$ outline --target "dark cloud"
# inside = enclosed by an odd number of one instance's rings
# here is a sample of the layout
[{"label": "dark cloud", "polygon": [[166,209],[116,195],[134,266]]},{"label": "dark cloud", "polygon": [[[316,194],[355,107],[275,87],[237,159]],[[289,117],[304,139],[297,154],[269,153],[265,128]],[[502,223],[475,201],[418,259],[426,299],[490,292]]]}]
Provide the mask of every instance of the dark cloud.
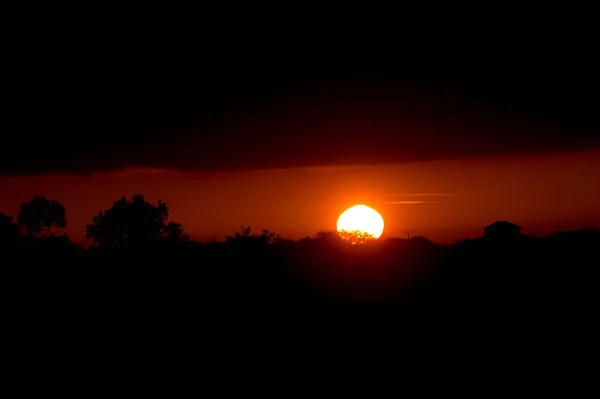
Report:
[{"label": "dark cloud", "polygon": [[507,153],[523,153],[582,149],[600,145],[597,64],[587,49],[534,46],[470,48],[422,47],[418,52],[396,47],[308,46],[273,46],[263,49],[241,43],[235,48],[224,46],[183,51],[174,48],[166,52],[125,45],[74,52],[72,47],[36,52],[13,66],[14,74],[4,76],[10,82],[8,115],[3,125],[3,154],[0,160],[1,174],[88,173],[137,166],[191,170],[288,167],[364,163],[390,163]]}]

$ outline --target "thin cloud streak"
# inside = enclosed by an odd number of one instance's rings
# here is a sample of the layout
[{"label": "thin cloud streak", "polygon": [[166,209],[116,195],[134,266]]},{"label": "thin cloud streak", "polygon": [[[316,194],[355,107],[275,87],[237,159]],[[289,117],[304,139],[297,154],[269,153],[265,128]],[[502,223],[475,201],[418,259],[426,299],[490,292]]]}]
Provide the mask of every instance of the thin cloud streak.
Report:
[{"label": "thin cloud streak", "polygon": [[388,194],[391,196],[461,196],[466,195],[468,194],[448,193],[395,193],[393,194]]},{"label": "thin cloud streak", "polygon": [[426,204],[439,203],[439,201],[393,201],[389,202],[385,202],[385,204],[397,205],[398,204]]}]

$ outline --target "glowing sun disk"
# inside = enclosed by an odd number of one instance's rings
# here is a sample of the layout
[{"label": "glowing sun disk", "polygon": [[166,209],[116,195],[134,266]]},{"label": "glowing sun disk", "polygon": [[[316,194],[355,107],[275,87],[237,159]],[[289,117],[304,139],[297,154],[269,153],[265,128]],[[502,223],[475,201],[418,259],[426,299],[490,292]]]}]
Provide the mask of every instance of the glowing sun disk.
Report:
[{"label": "glowing sun disk", "polygon": [[372,235],[374,238],[378,238],[382,235],[384,227],[384,223],[383,219],[379,213],[373,209],[365,205],[357,205],[348,209],[341,214],[337,222],[337,229],[339,232],[344,231],[358,231]]}]

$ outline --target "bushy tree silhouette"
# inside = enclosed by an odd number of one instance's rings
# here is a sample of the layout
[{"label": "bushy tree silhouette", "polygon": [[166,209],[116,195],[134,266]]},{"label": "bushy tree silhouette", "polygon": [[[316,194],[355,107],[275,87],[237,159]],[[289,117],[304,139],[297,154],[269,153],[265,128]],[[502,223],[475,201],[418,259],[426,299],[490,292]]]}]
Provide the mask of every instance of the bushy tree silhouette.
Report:
[{"label": "bushy tree silhouette", "polygon": [[237,232],[232,236],[230,235],[226,236],[225,242],[229,244],[239,242],[250,242],[260,244],[269,245],[278,242],[282,241],[281,236],[275,233],[265,229],[261,230],[261,235],[251,234],[251,226],[246,227],[242,225],[240,228],[241,232]]},{"label": "bushy tree silhouette", "polygon": [[358,230],[349,231],[345,230],[341,230],[339,234],[342,240],[348,244],[353,245],[361,245],[366,243],[371,240],[375,239],[374,235]]},{"label": "bushy tree silhouette", "polygon": [[319,231],[315,237],[310,237],[303,240],[318,242],[326,245],[338,247],[346,247],[366,244],[366,243],[375,239],[372,235],[358,230],[352,231],[343,230],[341,231]]},{"label": "bushy tree silhouette", "polygon": [[14,242],[18,238],[19,232],[19,228],[17,224],[13,223],[13,217],[10,217],[0,212],[0,246],[3,243],[7,243]]},{"label": "bushy tree silhouette", "polygon": [[17,218],[19,224],[26,234],[37,239],[43,239],[49,237],[52,233],[52,229],[62,228],[66,227],[67,223],[65,218],[66,212],[63,204],[55,200],[49,200],[42,196],[35,196],[29,203],[25,202],[21,204],[19,213]]},{"label": "bushy tree silhouette", "polygon": [[124,197],[114,203],[110,209],[99,212],[97,216],[93,217],[92,223],[86,226],[86,237],[91,238],[99,248],[135,248],[153,242],[165,240],[181,241],[183,234],[182,225],[169,220],[169,207],[161,200],[155,205],[145,201],[143,195],[135,195],[130,202]]}]

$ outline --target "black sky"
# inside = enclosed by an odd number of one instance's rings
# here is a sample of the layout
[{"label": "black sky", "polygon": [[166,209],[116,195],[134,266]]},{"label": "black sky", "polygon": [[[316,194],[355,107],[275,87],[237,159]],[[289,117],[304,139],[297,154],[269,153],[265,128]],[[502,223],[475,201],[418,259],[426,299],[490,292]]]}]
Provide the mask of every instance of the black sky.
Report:
[{"label": "black sky", "polygon": [[440,36],[428,42],[389,37],[384,41],[369,40],[355,41],[342,36],[329,40],[234,40],[198,40],[184,46],[172,42],[160,43],[141,34],[135,37],[78,41],[72,34],[64,40],[39,38],[25,47],[15,43],[4,77],[8,105],[3,124],[3,150],[0,159],[0,174],[51,173],[55,172],[84,173],[139,166],[195,170],[307,166],[361,163],[399,163],[408,161],[498,154],[587,149],[600,145],[598,63],[590,39],[577,36],[511,36],[501,34],[493,40],[445,40]]}]

